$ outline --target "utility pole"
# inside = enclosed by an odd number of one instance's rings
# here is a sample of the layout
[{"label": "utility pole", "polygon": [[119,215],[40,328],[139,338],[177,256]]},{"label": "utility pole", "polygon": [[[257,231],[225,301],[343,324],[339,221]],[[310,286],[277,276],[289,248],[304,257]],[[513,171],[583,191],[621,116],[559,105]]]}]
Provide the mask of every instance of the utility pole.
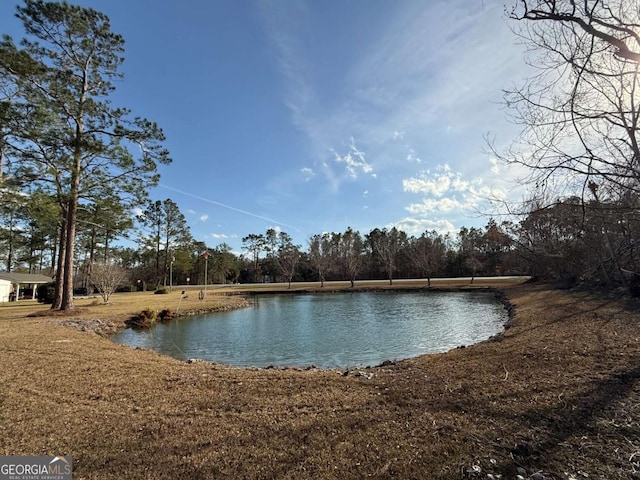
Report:
[{"label": "utility pole", "polygon": [[172,252],[171,254],[170,267],[170,283],[169,287],[170,292],[172,291],[173,279],[173,264],[175,260],[175,257]]},{"label": "utility pole", "polygon": [[204,252],[205,264],[205,271],[204,294],[203,298],[207,297],[206,296],[207,283],[208,265],[208,260],[209,252],[207,251]]}]

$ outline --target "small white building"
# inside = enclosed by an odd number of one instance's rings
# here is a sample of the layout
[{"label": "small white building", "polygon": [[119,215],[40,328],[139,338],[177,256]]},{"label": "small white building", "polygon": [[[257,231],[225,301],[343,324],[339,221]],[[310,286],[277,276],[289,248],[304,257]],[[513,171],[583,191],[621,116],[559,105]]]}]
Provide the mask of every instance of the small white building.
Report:
[{"label": "small white building", "polygon": [[35,293],[38,285],[51,283],[53,281],[51,277],[40,274],[19,273],[13,272],[0,272],[0,302],[5,302],[23,299],[31,299],[36,297]]},{"label": "small white building", "polygon": [[0,279],[0,302],[5,302],[9,301],[9,297],[11,292],[12,285],[11,281],[3,279]]}]

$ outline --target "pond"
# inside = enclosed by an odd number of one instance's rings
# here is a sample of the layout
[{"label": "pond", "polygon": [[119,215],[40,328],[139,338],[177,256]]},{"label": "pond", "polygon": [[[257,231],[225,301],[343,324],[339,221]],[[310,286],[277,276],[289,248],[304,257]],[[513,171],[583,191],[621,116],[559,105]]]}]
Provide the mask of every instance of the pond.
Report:
[{"label": "pond", "polygon": [[476,343],[500,332],[508,318],[507,311],[490,292],[355,292],[330,294],[262,295],[253,297],[254,306],[234,311],[179,319],[145,331],[125,330],[111,337],[115,342],[136,347],[148,348],[184,360],[192,358],[238,366],[316,366],[320,368],[340,368],[377,365],[386,360],[397,360],[429,353],[443,352],[456,347]]}]

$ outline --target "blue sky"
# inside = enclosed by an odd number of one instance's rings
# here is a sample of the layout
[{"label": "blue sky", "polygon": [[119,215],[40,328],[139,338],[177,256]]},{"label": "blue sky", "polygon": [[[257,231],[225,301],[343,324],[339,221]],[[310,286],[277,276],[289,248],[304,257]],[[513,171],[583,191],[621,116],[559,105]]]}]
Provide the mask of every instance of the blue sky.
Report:
[{"label": "blue sky", "polygon": [[[504,0],[390,0],[273,0],[257,1],[215,0],[73,0],[69,3],[93,7],[110,16],[113,31],[122,34],[126,41],[124,79],[118,86],[112,102],[159,123],[165,132],[173,164],[160,167],[161,184],[150,192],[153,199],[173,198],[187,218],[194,237],[213,247],[225,241],[240,253],[242,236],[275,228],[288,232],[304,248],[310,235],[353,228],[364,234],[375,228],[396,226],[412,235],[433,229],[445,232],[488,223],[478,212],[486,210],[488,195],[519,201],[525,194],[515,181],[518,175],[487,155],[484,134],[495,136],[497,145],[507,147],[518,133],[501,106],[502,90],[522,81],[527,74],[522,49],[504,17]],[[17,41],[23,36],[20,22],[14,17],[16,1],[0,1],[0,33],[9,33]]]}]

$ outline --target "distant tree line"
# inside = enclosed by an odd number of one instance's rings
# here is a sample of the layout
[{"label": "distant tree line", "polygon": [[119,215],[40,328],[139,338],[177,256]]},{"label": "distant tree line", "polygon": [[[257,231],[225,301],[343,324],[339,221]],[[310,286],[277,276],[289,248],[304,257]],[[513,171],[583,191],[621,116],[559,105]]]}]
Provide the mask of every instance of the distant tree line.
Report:
[{"label": "distant tree line", "polygon": [[[619,280],[638,270],[637,233],[640,229],[637,218],[627,215],[625,222],[619,216],[628,207],[598,202],[585,205],[579,198],[568,198],[553,205],[533,209],[518,222],[489,220],[484,228],[461,228],[455,235],[426,231],[419,235],[410,235],[396,228],[376,228],[363,234],[348,227],[344,232],[313,234],[304,246],[294,244],[289,234],[275,229],[249,234],[242,239],[242,252],[234,253],[228,244],[212,246],[193,238],[183,214],[171,199],[146,203],[145,207],[134,220],[121,210],[118,221],[114,219],[112,203],[82,213],[75,247],[76,285],[90,288],[94,265],[115,264],[126,270],[128,278],[122,283],[130,288],[144,287],[150,289],[173,285],[202,285],[207,277],[208,284],[306,281],[321,282],[336,280],[355,282],[365,279],[384,279],[390,283],[399,278],[423,278],[427,286],[434,277],[467,277],[505,275],[532,275],[540,279],[568,286],[580,283],[610,288],[630,286]],[[53,273],[56,267],[56,209],[46,207],[56,201],[38,194],[32,197],[25,194],[15,196],[10,208],[0,209],[0,260],[6,270]],[[136,241],[137,248],[124,248],[113,241],[119,237]]]}]

